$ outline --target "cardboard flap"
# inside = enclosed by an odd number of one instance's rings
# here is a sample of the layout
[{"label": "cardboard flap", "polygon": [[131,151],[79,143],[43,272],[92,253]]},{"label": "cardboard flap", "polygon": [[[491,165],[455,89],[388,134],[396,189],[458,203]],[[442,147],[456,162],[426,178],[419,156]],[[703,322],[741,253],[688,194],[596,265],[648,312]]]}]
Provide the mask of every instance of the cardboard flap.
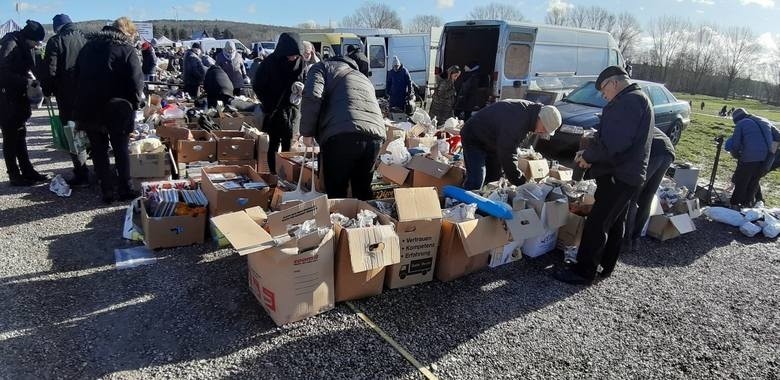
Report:
[{"label": "cardboard flap", "polygon": [[681,234],[685,234],[696,230],[695,226],[693,222],[688,214],[682,214],[680,215],[674,216],[669,219],[672,224],[677,230]]},{"label": "cardboard flap", "polygon": [[256,223],[261,226],[265,224],[268,218],[266,212],[260,207],[256,206],[245,210],[248,216]]},{"label": "cardboard flap", "polygon": [[394,193],[400,222],[420,220],[438,219],[442,218],[441,210],[438,195],[434,187],[428,187],[426,188],[404,188],[394,189]]},{"label": "cardboard flap", "polygon": [[395,232],[393,226],[376,226],[368,228],[348,229],[349,248],[352,271],[357,273],[380,268],[399,263],[400,259],[399,237]]},{"label": "cardboard flap", "polygon": [[403,185],[408,177],[410,170],[403,166],[397,165],[387,165],[383,163],[380,163],[377,168],[379,172],[383,177],[391,182],[396,184]]},{"label": "cardboard flap", "polygon": [[507,244],[509,239],[507,232],[502,221],[494,217],[485,217],[456,224],[457,231],[460,236],[466,255],[470,257],[484,253],[494,248],[501,247]]},{"label": "cardboard flap", "polygon": [[218,216],[211,218],[212,222],[238,252],[241,256],[261,251],[270,247],[269,243],[274,239],[244,211],[239,211]]},{"label": "cardboard flap", "polygon": [[424,157],[418,156],[414,156],[411,160],[406,166],[408,168],[413,170],[422,172],[426,174],[434,177],[440,180],[450,169],[450,165],[438,162],[434,160]]},{"label": "cardboard flap", "polygon": [[663,208],[661,204],[660,199],[656,193],[653,198],[650,210],[650,216],[654,216],[663,215]]},{"label": "cardboard flap", "polygon": [[308,220],[315,219],[318,227],[326,227],[331,226],[327,196],[321,196],[316,199],[293,206],[277,212],[273,213],[268,216],[268,226],[272,236],[287,235],[287,226],[303,223]]},{"label": "cardboard flap", "polygon": [[545,233],[543,226],[536,212],[532,209],[524,209],[526,210],[512,211],[513,219],[504,221],[508,228],[514,241],[518,241],[533,238],[541,235]]}]

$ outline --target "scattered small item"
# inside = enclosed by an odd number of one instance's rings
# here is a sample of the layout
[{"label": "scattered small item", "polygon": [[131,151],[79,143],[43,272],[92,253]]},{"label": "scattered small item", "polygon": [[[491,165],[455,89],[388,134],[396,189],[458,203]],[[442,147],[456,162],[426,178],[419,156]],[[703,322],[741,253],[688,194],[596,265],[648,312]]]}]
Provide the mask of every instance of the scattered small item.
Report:
[{"label": "scattered small item", "polygon": [[119,249],[114,249],[116,270],[134,268],[139,266],[152,264],[156,262],[157,258],[154,256],[154,252],[145,246],[140,246],[136,247]]},{"label": "scattered small item", "polygon": [[50,184],[49,189],[59,197],[70,197],[72,191],[70,187],[67,183],[65,179],[59,174],[54,177],[54,178]]}]

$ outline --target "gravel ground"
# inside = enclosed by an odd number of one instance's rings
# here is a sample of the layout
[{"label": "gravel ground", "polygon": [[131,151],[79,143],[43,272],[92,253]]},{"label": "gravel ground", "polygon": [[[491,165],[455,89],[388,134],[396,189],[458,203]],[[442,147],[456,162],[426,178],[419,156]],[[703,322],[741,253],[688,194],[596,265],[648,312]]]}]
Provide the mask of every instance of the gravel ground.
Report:
[{"label": "gravel ground", "polygon": [[[159,261],[151,266],[115,271],[113,249],[134,245],[120,238],[124,206],[103,207],[95,189],[74,191],[72,198],[59,199],[42,186],[26,189],[8,187],[4,164],[0,164],[0,276],[0,378],[223,378],[419,378],[419,373],[346,307],[278,329],[264,313],[246,287],[246,261],[226,249],[218,250],[212,245],[158,251]],[[440,378],[777,378],[780,371],[780,291],[780,249],[776,241],[744,238],[736,229],[698,219],[697,233],[663,243],[645,239],[634,252],[624,255],[613,277],[589,288],[562,285],[548,277],[545,267],[560,256],[553,255],[479,273],[450,283],[431,283],[390,292],[355,304]],[[42,172],[68,174],[70,162],[64,154],[44,149],[49,140],[47,119],[37,111],[28,138],[34,163]]]}]

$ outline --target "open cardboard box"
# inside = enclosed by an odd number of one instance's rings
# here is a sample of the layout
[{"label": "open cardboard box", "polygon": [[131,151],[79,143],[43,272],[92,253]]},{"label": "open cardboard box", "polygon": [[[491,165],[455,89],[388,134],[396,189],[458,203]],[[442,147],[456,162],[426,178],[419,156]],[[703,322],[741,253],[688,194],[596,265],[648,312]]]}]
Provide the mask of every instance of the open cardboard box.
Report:
[{"label": "open cardboard box", "polygon": [[256,141],[256,146],[255,153],[256,151],[257,169],[258,173],[264,174],[267,173],[271,173],[271,171],[268,160],[268,154],[270,147],[270,136],[266,133],[257,131],[256,129],[251,129],[245,132],[248,136]]},{"label": "open cardboard box", "polygon": [[[271,318],[279,326],[301,320],[332,309],[335,303],[334,292],[334,252],[335,234],[330,226],[327,197],[323,196],[289,209],[267,215],[266,230],[262,227],[246,212],[242,211],[223,215],[212,218],[212,222],[238,252],[241,256],[247,256],[248,266],[248,280],[250,289]],[[317,231],[297,239],[287,236],[287,226],[299,224],[312,219],[317,221],[317,226],[321,228],[327,227],[327,231],[323,236]]]},{"label": "open cardboard box", "polygon": [[191,132],[192,139],[183,139],[178,141],[177,148],[177,158],[178,162],[183,163],[202,161],[207,161],[211,162],[217,160],[217,142],[213,135],[207,131],[200,131],[196,130]]},{"label": "open cardboard box", "polygon": [[[436,256],[438,248],[442,222],[442,215],[438,196],[434,188],[399,188],[394,190],[394,199],[386,201],[395,203],[399,219],[389,218],[396,228],[400,241],[401,259],[400,263],[389,267],[385,282],[388,287],[392,289],[428,282],[433,279]],[[371,210],[380,215],[380,212],[372,207]]]},{"label": "open cardboard box", "polygon": [[218,160],[250,160],[255,159],[255,154],[256,142],[253,137],[246,133],[241,131],[214,131],[213,134],[217,140],[217,150]]},{"label": "open cardboard box", "polygon": [[536,160],[530,160],[526,158],[520,158],[518,161],[518,167],[527,179],[539,180],[543,179],[548,176],[549,172],[549,165],[546,159]]},{"label": "open cardboard box", "polygon": [[[269,175],[260,175],[252,168],[248,166],[215,166],[202,168],[201,187],[209,202],[209,209],[210,215],[215,216],[230,212],[238,211],[257,206],[267,209],[273,193],[273,189],[271,187],[275,186],[274,178]],[[250,178],[254,181],[265,181],[270,187],[262,189],[241,189],[227,190],[217,186],[208,178],[208,174],[217,174],[220,173],[233,173],[246,176]]]},{"label": "open cardboard box", "polygon": [[[400,262],[400,255],[399,238],[389,217],[378,213],[377,226],[361,228],[342,228],[339,224],[334,225],[336,236],[335,271],[335,292],[336,302],[359,299],[381,294],[383,289],[386,267]],[[355,218],[361,210],[371,209],[369,205],[356,199],[329,200],[330,213],[339,213],[350,218]]]},{"label": "open cardboard box", "polygon": [[135,178],[163,178],[171,176],[172,172],[172,157],[168,150],[164,152],[153,153],[129,154],[130,177]]},{"label": "open cardboard box", "polygon": [[411,187],[411,177],[409,176],[410,170],[403,166],[399,165],[389,165],[382,163],[378,163],[377,170],[383,179],[391,183],[403,186],[407,185]]},{"label": "open cardboard box", "polygon": [[573,180],[573,169],[559,165],[556,167],[550,168],[549,173],[549,177],[557,179],[561,181],[567,182]]},{"label": "open cardboard box", "polygon": [[203,243],[205,238],[206,226],[206,214],[202,213],[192,216],[179,216],[157,217],[149,216],[147,209],[147,198],[141,198],[141,223],[144,234],[144,242],[147,247],[151,249],[177,247]]},{"label": "open cardboard box", "polygon": [[[305,154],[302,152],[277,152],[276,155],[275,171],[279,178],[279,179],[297,184],[299,178],[302,165],[297,162],[292,160],[293,157],[301,157]],[[307,160],[311,159],[309,153]]]},{"label": "open cardboard box", "polygon": [[440,244],[437,256],[435,275],[440,281],[450,281],[487,267],[492,249],[502,247],[508,243],[509,236],[502,221],[494,217],[481,217],[477,219],[455,223],[445,219],[443,220]]},{"label": "open cardboard box", "polygon": [[405,166],[412,171],[412,176],[411,185],[414,187],[432,187],[436,188],[439,195],[443,195],[443,188],[448,185],[459,186],[463,184],[465,173],[464,169],[439,162],[426,157],[416,156]]},{"label": "open cardboard box", "polygon": [[688,214],[683,214],[672,216],[662,215],[652,216],[650,219],[647,232],[647,235],[659,240],[664,241],[692,232],[696,230],[692,220]]},{"label": "open cardboard box", "polygon": [[584,227],[587,217],[581,216],[570,212],[567,217],[567,221],[565,225],[561,226],[558,231],[557,248],[562,249],[562,250],[570,246],[575,246],[579,247],[581,240]]},{"label": "open cardboard box", "polygon": [[544,226],[549,230],[557,229],[566,224],[569,211],[568,197],[551,192],[545,201],[535,200],[527,200],[526,203],[537,212]]}]

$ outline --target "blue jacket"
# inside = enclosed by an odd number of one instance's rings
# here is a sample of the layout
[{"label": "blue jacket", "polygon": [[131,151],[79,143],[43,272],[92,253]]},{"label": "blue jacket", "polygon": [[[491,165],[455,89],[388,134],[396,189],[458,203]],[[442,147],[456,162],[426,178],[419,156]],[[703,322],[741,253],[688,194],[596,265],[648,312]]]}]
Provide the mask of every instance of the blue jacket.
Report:
[{"label": "blue jacket", "polygon": [[622,91],[603,108],[600,127],[588,144],[583,153],[583,158],[592,165],[591,174],[594,178],[609,175],[622,182],[631,186],[641,186],[645,179],[654,131],[654,114],[649,100],[637,84],[631,84]]},{"label": "blue jacket", "polygon": [[389,98],[390,107],[395,107],[404,108],[407,96],[412,92],[412,80],[409,72],[402,64],[398,70],[390,70],[387,75],[386,87]]},{"label": "blue jacket", "polygon": [[769,121],[757,116],[751,115],[739,121],[736,125],[733,134],[725,143],[725,150],[729,152],[743,163],[758,162],[762,162],[766,159],[772,141],[780,141],[780,131],[773,127]]}]

